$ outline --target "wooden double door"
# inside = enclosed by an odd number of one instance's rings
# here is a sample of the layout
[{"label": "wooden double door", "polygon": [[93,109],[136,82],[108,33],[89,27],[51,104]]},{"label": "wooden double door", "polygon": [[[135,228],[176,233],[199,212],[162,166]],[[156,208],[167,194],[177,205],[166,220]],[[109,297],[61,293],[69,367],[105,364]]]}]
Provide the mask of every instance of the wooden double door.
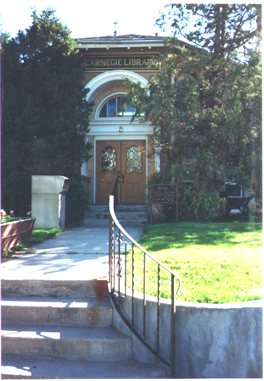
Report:
[{"label": "wooden double door", "polygon": [[146,143],[142,140],[134,140],[114,141],[111,140],[107,141],[97,141],[96,148],[96,203],[108,203],[108,199],[113,190],[118,175],[119,173],[118,198],[118,202],[131,204],[136,203],[145,203],[146,169]]}]

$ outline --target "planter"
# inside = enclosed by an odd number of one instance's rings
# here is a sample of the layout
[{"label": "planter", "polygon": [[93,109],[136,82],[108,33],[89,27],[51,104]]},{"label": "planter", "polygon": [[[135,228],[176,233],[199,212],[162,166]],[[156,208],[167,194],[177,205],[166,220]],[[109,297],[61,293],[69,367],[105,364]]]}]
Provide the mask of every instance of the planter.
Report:
[{"label": "planter", "polygon": [[1,250],[9,249],[13,248],[21,242],[25,242],[29,240],[31,236],[33,227],[35,222],[35,218],[26,218],[28,219],[23,219],[15,221],[4,223],[0,225],[1,227]]}]

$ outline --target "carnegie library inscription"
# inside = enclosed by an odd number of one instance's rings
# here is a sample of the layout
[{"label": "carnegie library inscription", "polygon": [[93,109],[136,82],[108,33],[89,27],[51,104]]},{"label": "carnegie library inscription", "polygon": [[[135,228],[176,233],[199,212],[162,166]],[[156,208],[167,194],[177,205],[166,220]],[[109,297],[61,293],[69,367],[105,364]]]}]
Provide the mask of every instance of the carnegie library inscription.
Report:
[{"label": "carnegie library inscription", "polygon": [[115,56],[111,57],[98,57],[92,58],[86,57],[85,70],[98,69],[113,69],[117,68],[132,69],[140,69],[159,70],[159,64],[156,56],[148,56],[138,57],[140,56],[118,57]]}]

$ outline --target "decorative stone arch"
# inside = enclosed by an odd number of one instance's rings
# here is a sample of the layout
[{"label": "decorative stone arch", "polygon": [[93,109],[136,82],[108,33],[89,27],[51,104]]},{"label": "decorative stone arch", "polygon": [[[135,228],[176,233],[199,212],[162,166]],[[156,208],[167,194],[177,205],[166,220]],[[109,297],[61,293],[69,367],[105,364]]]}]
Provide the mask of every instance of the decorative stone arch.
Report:
[{"label": "decorative stone arch", "polygon": [[112,70],[114,71],[110,71],[102,73],[98,75],[92,79],[86,84],[85,88],[87,88],[90,90],[87,96],[88,101],[91,97],[92,97],[95,91],[105,84],[115,81],[125,80],[127,79],[133,82],[139,83],[143,86],[141,87],[146,87],[148,84],[148,80],[142,76],[137,73],[131,71],[123,70]]}]

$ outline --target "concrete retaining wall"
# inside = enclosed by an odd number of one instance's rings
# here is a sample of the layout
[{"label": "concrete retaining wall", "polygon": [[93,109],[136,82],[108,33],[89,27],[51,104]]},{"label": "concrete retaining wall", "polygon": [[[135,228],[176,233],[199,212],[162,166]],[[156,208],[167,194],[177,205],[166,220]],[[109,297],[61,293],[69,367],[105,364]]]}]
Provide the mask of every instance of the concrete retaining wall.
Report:
[{"label": "concrete retaining wall", "polygon": [[[176,307],[176,378],[262,378],[262,301],[253,302],[216,305],[217,304],[183,303],[178,303]],[[170,304],[163,302],[161,308],[161,347],[165,356],[169,356],[170,348],[169,344],[170,338]],[[148,300],[147,307],[147,324],[150,335],[156,330],[156,303]],[[142,319],[141,309],[142,299],[136,298],[135,304],[136,318],[136,324],[140,326]],[[122,307],[129,316],[131,310],[129,297],[122,301]],[[142,360],[142,349],[139,356]]]},{"label": "concrete retaining wall", "polygon": [[216,305],[197,304],[183,305],[176,306],[176,363],[177,377],[182,378],[186,377],[191,378],[249,378],[262,377],[262,309],[260,301],[259,303],[247,303]]}]

